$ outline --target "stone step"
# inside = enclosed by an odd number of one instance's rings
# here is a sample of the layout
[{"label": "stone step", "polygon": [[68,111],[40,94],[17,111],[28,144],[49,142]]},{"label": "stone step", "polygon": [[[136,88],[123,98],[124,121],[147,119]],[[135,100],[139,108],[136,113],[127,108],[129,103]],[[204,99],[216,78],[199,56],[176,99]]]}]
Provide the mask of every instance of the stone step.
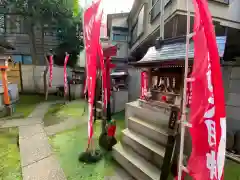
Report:
[{"label": "stone step", "polygon": [[148,161],[152,163],[160,169],[162,166],[165,153],[165,148],[162,146],[139,134],[132,131],[128,129],[122,130],[123,136],[122,142],[127,145],[131,147],[132,149],[143,157]]},{"label": "stone step", "polygon": [[136,179],[139,180],[159,180],[160,178],[160,173],[161,173],[159,169],[151,164],[135,152],[130,148],[125,145],[123,145],[120,143],[119,143],[113,147],[113,156],[116,161],[132,176]]},{"label": "stone step", "polygon": [[139,101],[135,101],[126,104],[126,118],[131,117],[137,117],[140,119],[142,119],[149,123],[159,126],[161,126],[168,127],[169,119],[171,110],[169,109],[150,108],[145,108],[141,107]]},{"label": "stone step", "polygon": [[157,143],[159,143],[163,145],[167,145],[168,135],[171,135],[167,128],[161,127],[151,124],[148,123],[136,117],[129,117],[128,120],[128,128],[133,131],[140,134],[140,135],[144,136],[149,139],[156,142]]},{"label": "stone step", "polygon": [[98,108],[96,108],[96,115],[98,118],[102,118],[103,114],[102,109]]}]

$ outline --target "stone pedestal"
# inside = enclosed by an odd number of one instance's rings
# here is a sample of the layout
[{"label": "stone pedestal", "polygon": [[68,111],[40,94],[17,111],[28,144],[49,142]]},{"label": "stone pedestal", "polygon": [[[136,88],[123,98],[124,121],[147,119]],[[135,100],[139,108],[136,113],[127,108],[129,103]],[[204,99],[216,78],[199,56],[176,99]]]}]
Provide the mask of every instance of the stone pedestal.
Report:
[{"label": "stone pedestal", "polygon": [[119,91],[114,91],[112,92],[113,102],[113,112],[116,113],[124,110],[125,108],[125,104],[128,103],[128,90],[121,90]]}]

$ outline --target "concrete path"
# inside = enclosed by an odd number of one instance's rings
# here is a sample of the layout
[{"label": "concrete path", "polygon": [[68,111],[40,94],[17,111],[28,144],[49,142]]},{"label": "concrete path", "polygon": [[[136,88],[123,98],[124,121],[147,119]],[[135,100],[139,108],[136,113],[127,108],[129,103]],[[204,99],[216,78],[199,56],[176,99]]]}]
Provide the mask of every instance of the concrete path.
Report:
[{"label": "concrete path", "polygon": [[[21,161],[23,180],[66,180],[64,173],[52,151],[51,147],[49,144],[47,135],[44,129],[43,123],[43,119],[45,114],[53,103],[43,103],[38,105],[35,109],[25,121],[29,122],[29,125],[19,127],[19,141],[20,147]],[[32,124],[30,122],[37,122]]]},{"label": "concrete path", "polygon": [[48,110],[50,106],[55,103],[48,102],[50,103],[42,103],[37,106],[28,118],[24,119],[8,120],[4,121],[0,121],[0,128],[15,127],[19,127],[19,143],[21,159],[21,163],[23,180],[66,180],[64,173],[52,151],[51,147],[49,144],[47,135],[44,129],[43,120],[45,114]]}]

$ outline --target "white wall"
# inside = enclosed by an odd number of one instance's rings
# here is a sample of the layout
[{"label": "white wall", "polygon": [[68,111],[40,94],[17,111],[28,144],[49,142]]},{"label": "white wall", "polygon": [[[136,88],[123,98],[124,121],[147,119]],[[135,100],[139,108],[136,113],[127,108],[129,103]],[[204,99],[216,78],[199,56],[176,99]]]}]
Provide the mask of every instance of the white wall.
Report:
[{"label": "white wall", "polygon": [[134,101],[140,97],[140,74],[141,70],[139,69],[133,68],[129,68],[128,71],[129,75],[128,80],[128,100],[129,102]]},{"label": "white wall", "polygon": [[127,28],[128,27],[127,20],[127,16],[125,17],[112,17],[112,26],[121,27],[126,27]]},{"label": "white wall", "polygon": [[[217,2],[213,0],[209,1],[208,2],[208,6],[211,13],[215,20],[219,21],[221,24],[227,26],[240,29],[240,10],[239,12],[240,5],[240,1],[238,0],[229,0],[229,5]],[[178,9],[184,11],[186,11],[186,1],[178,0]],[[190,0],[190,11],[194,12],[194,7]]]},{"label": "white wall", "polygon": [[[30,65],[22,65],[22,75],[23,91],[26,92],[35,92],[35,88],[37,91],[38,92],[43,93],[44,91],[44,81],[43,76],[45,68],[45,66],[36,66],[35,69],[35,75],[33,78],[33,70],[34,66]],[[52,86],[53,87],[49,88],[49,92],[55,92],[57,86],[61,86],[64,84],[63,73],[63,67],[59,67],[55,66],[53,69],[53,75]],[[71,76],[72,76],[71,70],[69,68],[68,70],[68,75]],[[47,76],[48,77],[49,77],[49,72]],[[34,84],[34,80],[35,78],[35,82]],[[49,78],[47,78],[48,81]]]}]

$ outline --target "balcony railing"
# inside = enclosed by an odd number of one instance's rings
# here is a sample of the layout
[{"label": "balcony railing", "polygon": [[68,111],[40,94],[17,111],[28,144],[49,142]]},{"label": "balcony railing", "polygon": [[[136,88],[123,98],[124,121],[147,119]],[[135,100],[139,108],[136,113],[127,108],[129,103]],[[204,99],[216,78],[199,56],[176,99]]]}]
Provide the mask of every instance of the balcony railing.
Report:
[{"label": "balcony railing", "polygon": [[165,2],[164,3],[164,8],[172,1],[170,0],[157,0],[153,1],[152,7],[149,12],[150,18],[151,23],[153,21],[160,15],[161,11],[161,1]]},{"label": "balcony railing", "polygon": [[229,4],[229,0],[210,0],[213,1],[225,4]]}]

